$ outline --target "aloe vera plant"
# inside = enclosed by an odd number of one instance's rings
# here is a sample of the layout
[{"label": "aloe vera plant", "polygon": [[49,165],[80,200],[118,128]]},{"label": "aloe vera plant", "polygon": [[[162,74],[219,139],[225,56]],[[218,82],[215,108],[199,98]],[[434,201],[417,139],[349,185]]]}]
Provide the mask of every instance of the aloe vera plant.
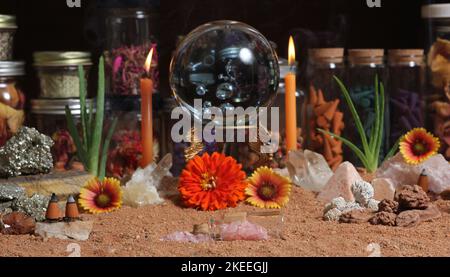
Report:
[{"label": "aloe vera plant", "polygon": [[[379,82],[378,77],[375,78],[375,120],[371,129],[370,139],[368,138],[364,130],[362,122],[353,102],[349,92],[341,80],[335,76],[334,79],[338,84],[343,94],[347,104],[351,112],[362,143],[362,149],[358,148],[354,143],[347,139],[322,129],[317,129],[324,134],[329,135],[341,141],[354,152],[361,161],[368,172],[372,173],[376,171],[378,167],[380,159],[380,152],[382,145],[384,132],[385,112],[385,91],[383,83]],[[387,157],[389,157],[393,155],[398,147],[398,142],[389,153]]]},{"label": "aloe vera plant", "polygon": [[88,172],[102,180],[106,174],[107,153],[113,133],[117,124],[117,118],[114,118],[112,123],[102,143],[104,119],[105,93],[105,82],[104,59],[102,56],[99,63],[98,82],[98,90],[96,102],[96,107],[95,118],[92,103],[88,108],[86,104],[87,92],[85,77],[85,73],[83,67],[79,66],[78,70],[80,86],[80,99],[81,129],[81,135],[76,126],[74,118],[71,111],[67,105],[65,109],[68,128],[71,135],[77,148],[77,156]]}]

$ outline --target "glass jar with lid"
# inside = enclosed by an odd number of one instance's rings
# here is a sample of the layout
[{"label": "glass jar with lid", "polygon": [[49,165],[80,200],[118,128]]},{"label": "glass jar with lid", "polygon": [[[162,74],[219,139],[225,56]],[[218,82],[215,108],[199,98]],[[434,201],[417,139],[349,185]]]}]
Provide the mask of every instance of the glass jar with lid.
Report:
[{"label": "glass jar with lid", "polygon": [[390,97],[389,104],[391,120],[390,121],[391,131],[389,140],[391,148],[404,134],[414,128],[425,127],[425,105],[424,93],[426,82],[426,68],[423,49],[393,49],[388,51],[389,83],[389,87]]},{"label": "glass jar with lid", "polygon": [[342,94],[337,83],[334,78],[335,76],[342,80],[345,76],[344,48],[322,48],[318,49],[309,49],[308,77],[309,89],[307,96],[305,112],[306,114],[302,129],[304,130],[306,140],[305,144],[305,148],[323,155],[330,166],[335,170],[343,161],[343,146],[341,142],[318,131],[319,128],[336,134],[341,136],[345,126],[344,121],[343,106],[345,106],[341,98]]},{"label": "glass jar with lid", "polygon": [[20,78],[25,75],[25,62],[10,62],[0,61],[0,147],[4,145],[9,138],[19,130],[23,123],[25,118],[24,106],[25,104],[25,96],[20,85]]},{"label": "glass jar with lid", "polygon": [[8,61],[12,60],[13,56],[13,51],[14,37],[17,29],[16,20],[15,16],[7,15],[0,15],[0,61]]},{"label": "glass jar with lid", "polygon": [[428,85],[427,101],[428,113],[430,117],[428,121],[429,128],[440,138],[442,147],[442,152],[447,159],[450,160],[450,4],[434,4],[422,6],[422,17],[426,20],[428,60],[429,86]]},{"label": "glass jar with lid", "polygon": [[[350,49],[348,59],[347,81],[346,84],[353,102],[362,122],[364,130],[368,139],[370,139],[372,127],[375,121],[375,81],[376,75],[386,88],[385,95],[385,122],[383,138],[380,154],[380,161],[382,161],[387,153],[389,132],[389,120],[388,97],[387,71],[384,58],[384,49]],[[347,104],[345,102],[344,117],[345,128],[343,134],[347,138],[362,150],[362,143],[354,120]],[[346,159],[355,164],[361,166],[361,162],[349,148],[344,147],[344,155]],[[346,101],[342,98],[343,103]]]},{"label": "glass jar with lid", "polygon": [[79,81],[78,67],[83,65],[87,81],[90,68],[92,65],[91,54],[87,52],[36,52],[34,55],[34,63],[40,83],[40,98],[54,99],[71,98],[79,98]]},{"label": "glass jar with lid", "polygon": [[153,57],[150,71],[148,75],[152,78],[155,88],[157,88],[159,79],[158,72],[158,54],[156,50],[157,43],[154,35],[157,29],[158,17],[157,13],[149,11],[145,9],[109,9],[106,21],[106,50],[105,54],[107,75],[107,93],[117,96],[121,96],[140,95],[140,79],[145,73],[144,65],[151,48],[154,49]]},{"label": "glass jar with lid", "polygon": [[[33,99],[31,102],[31,106],[30,115],[28,119],[30,126],[35,128],[40,132],[52,138],[55,143],[52,148],[52,152],[55,168],[58,170],[66,170],[80,167],[76,156],[76,147],[68,130],[65,112],[65,106],[69,107],[77,125],[79,128],[80,118],[80,107],[81,107],[79,99]],[[95,107],[93,99],[87,99],[87,106]]]}]

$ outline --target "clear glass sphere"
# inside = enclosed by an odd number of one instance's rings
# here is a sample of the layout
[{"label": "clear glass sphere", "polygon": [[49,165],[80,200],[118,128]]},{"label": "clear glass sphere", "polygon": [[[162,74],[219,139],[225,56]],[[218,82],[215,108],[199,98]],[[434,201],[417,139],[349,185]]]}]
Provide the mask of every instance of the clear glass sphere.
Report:
[{"label": "clear glass sphere", "polygon": [[[268,107],[276,95],[279,82],[279,68],[277,55],[270,43],[264,36],[251,26],[235,21],[216,21],[200,26],[189,34],[179,45],[172,59],[170,70],[170,79],[171,87],[175,97],[181,106],[185,107],[197,118],[202,118],[202,113],[208,113],[213,106],[222,109],[223,113],[238,107],[246,108],[251,107]],[[202,108],[197,110],[194,106],[194,99],[202,99]]]}]

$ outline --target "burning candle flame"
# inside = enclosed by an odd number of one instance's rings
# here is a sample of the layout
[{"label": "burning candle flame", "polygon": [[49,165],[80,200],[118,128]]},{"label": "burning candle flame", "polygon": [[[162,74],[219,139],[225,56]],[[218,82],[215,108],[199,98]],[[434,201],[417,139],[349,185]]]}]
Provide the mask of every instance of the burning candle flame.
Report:
[{"label": "burning candle flame", "polygon": [[154,48],[152,48],[149,53],[146,60],[145,65],[146,66],[144,66],[147,73],[151,72],[150,71],[153,55]]},{"label": "burning candle flame", "polygon": [[295,54],[295,46],[294,41],[292,36],[291,35],[289,40],[288,57],[288,63],[290,66],[294,66],[295,64],[296,57]]}]

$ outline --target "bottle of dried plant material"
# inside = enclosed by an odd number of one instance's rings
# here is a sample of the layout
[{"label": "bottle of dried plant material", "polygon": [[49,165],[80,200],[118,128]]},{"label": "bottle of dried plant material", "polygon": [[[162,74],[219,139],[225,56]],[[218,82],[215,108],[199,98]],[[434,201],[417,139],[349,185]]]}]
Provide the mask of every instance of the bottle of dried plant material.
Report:
[{"label": "bottle of dried plant material", "polygon": [[8,61],[12,60],[13,56],[13,51],[14,37],[17,29],[16,20],[15,16],[5,15],[0,15],[0,61]]},{"label": "bottle of dried plant material", "polygon": [[25,102],[25,95],[22,91],[20,84],[20,80],[23,75],[25,75],[24,64],[23,62],[8,62],[0,61],[0,147],[2,146],[19,130],[23,123],[25,118],[24,108]]},{"label": "bottle of dried plant material", "polygon": [[450,161],[450,4],[435,4],[422,6],[422,17],[426,20],[427,38],[427,46],[428,54],[427,58],[428,72],[427,101],[428,113],[431,116],[427,122],[429,128],[440,138],[442,147],[441,150],[445,157]]},{"label": "bottle of dried plant material", "polygon": [[[385,120],[383,136],[383,140],[380,152],[380,161],[382,161],[387,153],[388,149],[388,140],[390,131],[389,126],[388,94],[387,73],[384,57],[384,49],[350,49],[348,52],[348,60],[347,81],[345,84],[349,91],[352,100],[361,120],[366,137],[370,142],[372,128],[375,124],[376,119],[375,100],[375,80],[376,76],[384,84],[385,90]],[[344,137],[348,139],[362,150],[362,141],[353,117],[348,107],[347,103],[345,103],[344,122],[345,122]],[[362,166],[362,162],[357,157],[348,147],[344,147],[344,155],[346,159],[358,166]]]},{"label": "bottle of dried plant material", "polygon": [[[156,90],[159,84],[158,59],[157,43],[155,35],[158,29],[158,14],[154,11],[146,9],[122,9],[112,8],[107,11],[106,22],[106,38],[105,65],[107,81],[107,93],[111,96],[140,96],[140,80],[145,74],[152,79]],[[154,49],[150,72],[146,73],[144,66],[147,56],[152,48]]]},{"label": "bottle of dried plant material", "polygon": [[389,141],[391,147],[405,134],[412,129],[420,127],[425,127],[425,110],[426,106],[424,96],[426,81],[426,67],[424,59],[424,49],[394,49],[389,51],[388,55],[389,77],[389,96],[390,119],[391,131]]},{"label": "bottle of dried plant material", "polygon": [[343,146],[342,142],[317,130],[320,129],[340,135],[345,128],[342,97],[338,84],[333,77],[335,76],[342,80],[345,76],[344,48],[323,48],[321,49],[309,49],[308,75],[309,85],[304,113],[307,114],[303,117],[302,128],[303,132],[306,139],[305,144],[305,148],[321,154],[324,156],[330,166],[335,169],[344,161],[343,152]]},{"label": "bottle of dried plant material", "polygon": [[36,52],[34,55],[34,63],[40,83],[40,93],[39,98],[55,99],[72,98],[79,98],[80,89],[78,67],[83,65],[87,81],[89,71],[92,64],[91,58],[91,54],[86,52]]}]

